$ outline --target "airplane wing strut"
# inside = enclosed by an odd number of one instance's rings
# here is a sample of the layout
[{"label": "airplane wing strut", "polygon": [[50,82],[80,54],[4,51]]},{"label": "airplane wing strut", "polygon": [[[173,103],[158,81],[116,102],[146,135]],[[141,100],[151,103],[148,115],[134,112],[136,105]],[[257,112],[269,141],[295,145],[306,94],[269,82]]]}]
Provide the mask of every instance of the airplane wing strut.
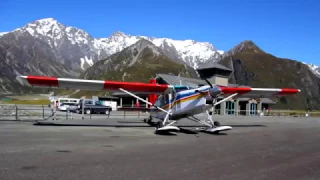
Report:
[{"label": "airplane wing strut", "polygon": [[168,114],[169,114],[169,112],[161,108],[156,106],[153,104],[134,94],[121,88],[118,89],[125,93],[129,95],[142,101],[152,106],[153,106],[158,109]]}]

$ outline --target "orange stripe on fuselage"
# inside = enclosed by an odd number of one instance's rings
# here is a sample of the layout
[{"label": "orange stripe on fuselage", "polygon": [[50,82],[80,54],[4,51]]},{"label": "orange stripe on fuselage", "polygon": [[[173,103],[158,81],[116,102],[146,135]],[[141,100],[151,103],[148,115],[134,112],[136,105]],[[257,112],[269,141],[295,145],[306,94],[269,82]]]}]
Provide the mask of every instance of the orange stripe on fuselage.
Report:
[{"label": "orange stripe on fuselage", "polygon": [[[199,99],[206,96],[207,95],[208,95],[207,91],[206,93],[197,93],[193,95],[181,98],[181,99],[176,100],[173,104],[172,106],[171,102],[170,104],[167,104],[161,107],[163,109],[171,108],[174,105],[175,105],[188,101],[192,100]],[[159,111],[161,110],[156,110]]]}]

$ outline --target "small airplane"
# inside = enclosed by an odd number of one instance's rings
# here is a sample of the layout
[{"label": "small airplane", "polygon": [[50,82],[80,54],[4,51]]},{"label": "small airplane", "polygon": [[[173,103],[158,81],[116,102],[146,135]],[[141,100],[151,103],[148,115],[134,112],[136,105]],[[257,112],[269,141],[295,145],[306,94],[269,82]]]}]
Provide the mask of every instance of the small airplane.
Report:
[{"label": "small airplane", "polygon": [[[188,118],[207,127],[200,129],[203,131],[214,133],[231,130],[232,126],[223,126],[217,121],[213,121],[212,116],[212,111],[208,111],[221,103],[235,97],[245,97],[256,98],[291,95],[301,92],[300,89],[276,88],[261,88],[239,87],[228,87],[215,85],[211,84],[206,78],[205,81],[209,84],[198,87],[193,87],[177,85],[157,84],[155,79],[152,79],[149,83],[133,82],[127,82],[96,80],[77,79],[37,76],[20,76],[26,86],[27,85],[33,87],[45,87],[72,90],[89,90],[98,91],[103,90],[117,92],[123,92],[150,105],[150,117],[144,120],[150,124],[154,118],[160,120],[156,123],[155,132],[156,133],[163,131],[180,131],[179,127],[172,125],[183,118]],[[142,93],[149,94],[149,101],[147,101],[133,93]],[[206,112],[207,116],[207,120],[202,120],[193,116]],[[219,101],[216,100],[222,96],[225,98]]]}]

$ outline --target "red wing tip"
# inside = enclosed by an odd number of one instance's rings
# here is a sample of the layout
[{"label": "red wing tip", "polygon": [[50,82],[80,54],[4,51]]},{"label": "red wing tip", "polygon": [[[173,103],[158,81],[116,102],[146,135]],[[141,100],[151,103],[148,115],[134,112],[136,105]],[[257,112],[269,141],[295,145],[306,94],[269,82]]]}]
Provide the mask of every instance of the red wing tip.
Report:
[{"label": "red wing tip", "polygon": [[282,92],[291,93],[297,93],[302,91],[299,89],[282,89]]}]

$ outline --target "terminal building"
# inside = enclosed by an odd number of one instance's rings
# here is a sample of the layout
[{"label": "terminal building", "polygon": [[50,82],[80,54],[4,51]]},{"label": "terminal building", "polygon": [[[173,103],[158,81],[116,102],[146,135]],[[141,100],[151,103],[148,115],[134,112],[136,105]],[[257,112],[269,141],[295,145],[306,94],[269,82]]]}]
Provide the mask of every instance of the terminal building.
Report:
[{"label": "terminal building", "polygon": [[[224,102],[220,104],[215,107],[215,114],[226,115],[257,115],[258,112],[264,109],[268,109],[270,105],[275,104],[275,102],[268,98],[260,98],[259,100],[241,97],[241,98],[232,99]],[[213,84],[224,86],[235,87],[249,87],[236,84],[230,84],[228,80],[232,72],[232,70],[222,65],[216,63],[209,66],[205,66],[207,67],[197,69],[198,73],[202,78],[206,78]],[[183,77],[165,74],[158,74],[155,78],[158,84],[180,85],[184,85],[196,87],[200,86],[207,85],[206,81],[201,79]],[[124,107],[133,107],[136,105],[137,99],[126,94],[121,92],[117,92],[112,94],[112,96],[118,97],[118,102],[119,108]],[[148,94],[135,94],[140,97],[148,100]],[[140,101],[140,107],[147,107],[147,105]],[[222,96],[218,101],[223,98]]]}]

